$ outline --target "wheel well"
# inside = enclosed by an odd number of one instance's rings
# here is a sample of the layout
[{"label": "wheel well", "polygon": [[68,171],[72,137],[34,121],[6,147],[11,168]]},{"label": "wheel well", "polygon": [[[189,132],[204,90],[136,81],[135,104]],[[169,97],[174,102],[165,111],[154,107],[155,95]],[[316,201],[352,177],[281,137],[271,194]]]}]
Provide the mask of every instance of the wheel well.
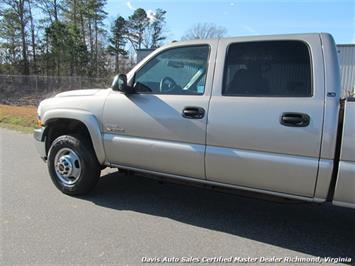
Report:
[{"label": "wheel well", "polygon": [[46,124],[46,131],[45,135],[46,139],[45,143],[46,145],[46,154],[48,154],[51,145],[55,139],[62,135],[74,135],[72,134],[80,135],[81,139],[87,140],[88,144],[91,145],[92,150],[94,151],[93,145],[89,131],[85,124],[79,120],[62,118],[57,118],[49,120]]}]

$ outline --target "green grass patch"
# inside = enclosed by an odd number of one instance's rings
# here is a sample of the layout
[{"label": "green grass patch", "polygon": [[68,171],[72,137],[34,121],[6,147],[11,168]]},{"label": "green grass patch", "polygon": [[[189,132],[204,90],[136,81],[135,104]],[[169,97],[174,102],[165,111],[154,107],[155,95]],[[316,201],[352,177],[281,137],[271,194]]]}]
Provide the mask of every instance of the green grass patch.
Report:
[{"label": "green grass patch", "polygon": [[4,105],[0,105],[0,127],[8,128],[11,129],[27,133],[30,133],[36,126],[36,106],[16,106]]}]

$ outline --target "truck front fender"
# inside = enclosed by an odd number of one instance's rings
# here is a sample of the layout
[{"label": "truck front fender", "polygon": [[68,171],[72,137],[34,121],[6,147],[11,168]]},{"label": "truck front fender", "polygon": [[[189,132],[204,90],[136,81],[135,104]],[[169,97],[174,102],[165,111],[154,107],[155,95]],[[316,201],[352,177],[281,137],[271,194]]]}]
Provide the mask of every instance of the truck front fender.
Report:
[{"label": "truck front fender", "polygon": [[96,156],[100,164],[103,164],[105,161],[105,154],[103,142],[101,132],[101,128],[97,119],[95,115],[87,111],[82,110],[70,109],[56,109],[54,110],[50,110],[46,111],[42,118],[42,122],[45,126],[48,121],[55,119],[71,119],[79,121],[83,123],[88,129]]}]

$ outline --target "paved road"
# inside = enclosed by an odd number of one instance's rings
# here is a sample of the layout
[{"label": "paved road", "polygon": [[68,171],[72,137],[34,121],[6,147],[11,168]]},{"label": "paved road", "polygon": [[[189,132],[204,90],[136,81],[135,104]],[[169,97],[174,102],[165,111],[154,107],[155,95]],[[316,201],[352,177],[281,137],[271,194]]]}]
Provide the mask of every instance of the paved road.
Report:
[{"label": "paved road", "polygon": [[1,265],[24,264],[140,264],[142,257],[208,257],[268,257],[351,256],[355,257],[355,211],[328,206],[319,206],[307,203],[278,203],[218,192],[200,188],[170,183],[160,183],[154,180],[137,176],[127,176],[117,173],[105,172],[95,191],[89,196],[78,198],[69,197],[57,191],[48,176],[46,166],[38,157],[33,146],[31,136],[0,128],[1,148],[0,152],[1,204]]}]

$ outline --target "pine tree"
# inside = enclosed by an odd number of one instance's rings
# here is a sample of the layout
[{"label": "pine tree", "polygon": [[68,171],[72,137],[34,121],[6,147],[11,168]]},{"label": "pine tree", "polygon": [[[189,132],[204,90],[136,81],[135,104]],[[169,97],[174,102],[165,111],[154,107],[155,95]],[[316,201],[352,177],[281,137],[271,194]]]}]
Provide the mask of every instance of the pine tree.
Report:
[{"label": "pine tree", "polygon": [[15,74],[18,70],[18,63],[21,57],[21,38],[20,27],[19,27],[17,14],[11,9],[6,9],[1,12],[0,29],[0,37],[3,41],[0,47],[3,49],[2,62],[6,67],[3,68],[3,70],[10,74]]},{"label": "pine tree", "polygon": [[103,27],[103,21],[107,14],[104,10],[104,7],[106,3],[106,0],[88,0],[86,8],[86,15],[88,26],[90,54],[90,61],[89,76],[93,75],[96,76],[100,67],[102,67],[98,59],[99,53],[104,49],[99,49],[100,47],[99,39],[100,35],[104,34],[105,30]]},{"label": "pine tree", "polygon": [[118,73],[119,71],[119,55],[127,55],[127,51],[125,49],[126,41],[125,37],[127,36],[127,23],[125,19],[121,16],[119,16],[114,22],[111,28],[111,36],[109,40],[110,44],[108,47],[108,50],[110,54],[115,56],[115,72]]},{"label": "pine tree", "polygon": [[161,42],[165,40],[166,36],[162,35],[164,34],[165,23],[166,25],[165,19],[166,11],[161,9],[156,9],[153,20],[150,24],[150,35],[149,33],[151,40],[150,47],[148,48],[158,48],[161,44]]},{"label": "pine tree", "polygon": [[120,72],[120,57],[128,55],[129,42],[135,49],[159,47],[165,39],[165,21],[166,11],[159,9],[148,13],[142,8],[137,8],[129,18],[118,17],[114,22],[108,34],[104,24],[107,14],[104,9],[107,0],[0,0],[0,72],[15,74],[21,73],[26,75],[32,73],[38,74],[53,75],[91,76],[95,77],[108,75],[108,56],[115,56],[115,71]]},{"label": "pine tree", "polygon": [[149,19],[145,10],[141,8],[139,8],[134,11],[133,15],[129,16],[127,25],[128,27],[128,39],[132,44],[135,50],[140,49],[141,49],[143,44],[144,38],[144,34],[146,29],[149,25]]},{"label": "pine tree", "polygon": [[30,25],[31,38],[32,56],[32,62],[33,60],[32,68],[32,72],[35,73],[37,72],[37,66],[36,47],[36,41],[35,26],[34,19],[32,13],[32,5],[34,1],[32,0],[27,0],[28,8],[29,19]]},{"label": "pine tree", "polygon": [[27,44],[27,33],[26,29],[28,21],[28,9],[27,9],[25,4],[25,0],[2,0],[2,2],[6,5],[8,12],[15,15],[15,17],[13,17],[12,21],[19,29],[21,41],[21,45],[22,63],[21,61],[22,68],[22,72],[24,75],[28,75],[29,73],[28,47]]}]

